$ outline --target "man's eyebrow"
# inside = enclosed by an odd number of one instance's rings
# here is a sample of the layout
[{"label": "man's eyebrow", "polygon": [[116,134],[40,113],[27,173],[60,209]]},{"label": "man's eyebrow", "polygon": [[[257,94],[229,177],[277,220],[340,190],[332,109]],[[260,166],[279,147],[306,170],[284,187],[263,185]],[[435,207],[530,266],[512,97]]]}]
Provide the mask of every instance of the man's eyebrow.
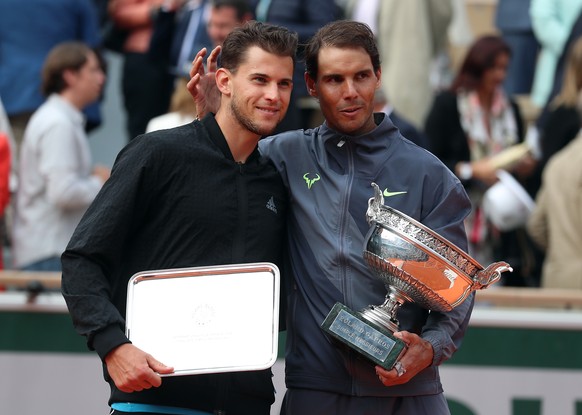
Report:
[{"label": "man's eyebrow", "polygon": [[326,74],[322,74],[322,78],[325,79],[333,78],[344,77],[344,75],[337,73],[330,73]]},{"label": "man's eyebrow", "polygon": [[[341,78],[346,77],[346,74],[342,73],[328,73],[326,74],[322,74],[322,78],[337,78],[337,77]],[[374,73],[374,70],[371,68],[367,68],[355,72],[355,74],[367,74]]]},{"label": "man's eyebrow", "polygon": [[[260,77],[269,79],[273,79],[274,78],[270,75],[263,73],[258,72],[254,72],[249,74],[249,77]],[[293,82],[293,79],[291,78],[284,78],[279,81],[279,82],[284,81]]]}]

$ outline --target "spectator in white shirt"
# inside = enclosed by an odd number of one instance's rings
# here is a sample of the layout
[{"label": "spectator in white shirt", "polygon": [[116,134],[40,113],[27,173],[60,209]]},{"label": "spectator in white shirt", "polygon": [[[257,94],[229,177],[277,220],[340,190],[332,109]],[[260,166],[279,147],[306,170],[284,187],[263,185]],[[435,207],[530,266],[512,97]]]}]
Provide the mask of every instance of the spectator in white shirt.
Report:
[{"label": "spectator in white shirt", "polygon": [[105,80],[105,76],[97,55],[85,44],[78,42],[65,42],[54,47],[45,60],[42,72],[42,92],[48,98],[34,113],[25,131],[21,150],[19,168],[19,182],[17,191],[13,235],[14,266],[20,269],[44,271],[57,271],[61,269],[60,256],[83,214],[109,176],[110,169],[103,166],[92,167],[91,153],[84,127],[85,120],[81,111],[88,105],[97,101],[100,96]]}]

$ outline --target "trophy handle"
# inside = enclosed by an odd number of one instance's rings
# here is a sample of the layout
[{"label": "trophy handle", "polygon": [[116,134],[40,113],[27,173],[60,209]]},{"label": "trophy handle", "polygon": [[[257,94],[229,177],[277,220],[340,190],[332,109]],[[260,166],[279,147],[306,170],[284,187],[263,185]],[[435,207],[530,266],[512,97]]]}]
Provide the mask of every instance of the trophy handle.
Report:
[{"label": "trophy handle", "polygon": [[490,285],[496,282],[500,279],[502,273],[507,271],[512,272],[513,270],[509,264],[505,262],[496,262],[491,264],[486,268],[476,273],[474,281],[475,281],[474,288],[475,290],[487,288]]},{"label": "trophy handle", "polygon": [[366,216],[368,224],[372,224],[372,222],[377,221],[380,215],[381,208],[384,204],[384,199],[382,191],[376,183],[372,182],[371,185],[374,189],[374,197],[370,198],[368,202],[368,208],[366,212]]}]

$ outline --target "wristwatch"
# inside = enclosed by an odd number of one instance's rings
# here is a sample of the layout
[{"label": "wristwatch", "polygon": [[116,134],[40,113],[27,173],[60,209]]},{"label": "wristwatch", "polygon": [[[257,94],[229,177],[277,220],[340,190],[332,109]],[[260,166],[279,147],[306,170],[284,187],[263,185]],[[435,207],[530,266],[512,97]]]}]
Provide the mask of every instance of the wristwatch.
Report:
[{"label": "wristwatch", "polygon": [[473,176],[473,169],[470,162],[462,162],[460,163],[459,164],[458,171],[458,175],[460,179],[466,181],[466,180],[470,180]]}]

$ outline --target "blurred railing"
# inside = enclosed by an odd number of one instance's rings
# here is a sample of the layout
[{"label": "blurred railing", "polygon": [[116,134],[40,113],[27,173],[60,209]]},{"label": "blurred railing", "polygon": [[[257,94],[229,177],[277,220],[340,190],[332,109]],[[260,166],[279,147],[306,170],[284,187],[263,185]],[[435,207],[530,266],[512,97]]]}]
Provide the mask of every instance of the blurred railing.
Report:
[{"label": "blurred railing", "polygon": [[61,278],[61,272],[35,272],[11,270],[0,271],[0,289],[22,289],[26,290],[31,288],[34,286],[48,290],[60,290]]},{"label": "blurred railing", "polygon": [[540,288],[518,287],[493,287],[489,289],[478,291],[476,294],[476,300],[477,304],[482,303],[489,304],[493,306],[506,307],[533,308],[582,309],[582,290]]},{"label": "blurred railing", "polygon": [[[582,309],[582,290],[515,287],[500,287],[494,286],[488,289],[477,291],[476,296],[476,304],[504,307],[533,308]],[[10,270],[2,270],[0,274],[0,292],[13,290],[24,291],[32,295],[37,295],[47,291],[59,291],[61,282],[61,272],[33,272]]]}]

